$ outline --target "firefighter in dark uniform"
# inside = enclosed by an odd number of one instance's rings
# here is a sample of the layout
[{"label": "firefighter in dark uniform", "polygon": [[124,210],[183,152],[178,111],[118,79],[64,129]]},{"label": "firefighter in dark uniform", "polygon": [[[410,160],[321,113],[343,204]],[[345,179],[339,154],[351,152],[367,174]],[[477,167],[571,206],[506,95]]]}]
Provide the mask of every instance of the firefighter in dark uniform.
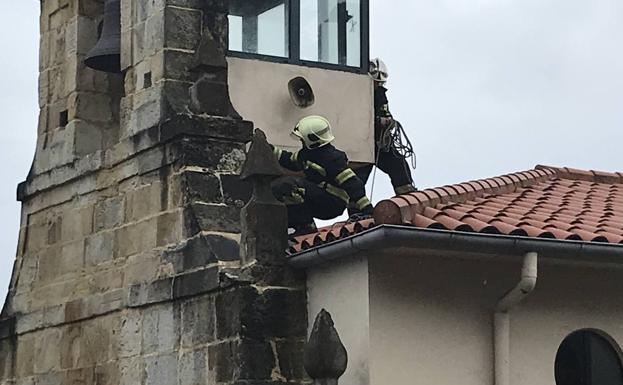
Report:
[{"label": "firefighter in dark uniform", "polygon": [[[410,168],[405,158],[390,149],[379,149],[379,143],[383,136],[393,123],[393,118],[389,110],[388,99],[386,94],[388,90],[384,86],[388,78],[388,71],[384,62],[377,58],[370,62],[370,68],[369,73],[374,81],[375,152],[376,162],[376,166],[382,171],[389,175],[393,187],[396,195],[406,194],[417,190],[414,186]],[[374,165],[368,165],[358,169],[357,174],[366,184]]]},{"label": "firefighter in dark uniform", "polygon": [[273,191],[276,197],[287,205],[289,228],[295,229],[295,235],[310,233],[316,230],[314,218],[329,220],[341,215],[351,202],[363,215],[372,215],[373,207],[365,192],[365,185],[348,165],[348,160],[345,153],[335,148],[331,143],[334,139],[329,121],[321,116],[309,116],[302,119],[292,131],[292,135],[302,142],[303,148],[293,153],[275,148],[275,153],[282,167],[292,171],[302,171],[305,177],[288,177],[280,179],[273,187]]}]

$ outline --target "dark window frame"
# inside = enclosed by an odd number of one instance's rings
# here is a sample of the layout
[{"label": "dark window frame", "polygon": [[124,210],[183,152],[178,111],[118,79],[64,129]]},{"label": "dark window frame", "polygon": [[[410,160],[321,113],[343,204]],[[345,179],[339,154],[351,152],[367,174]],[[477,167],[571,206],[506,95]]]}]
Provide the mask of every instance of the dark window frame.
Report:
[{"label": "dark window frame", "polygon": [[284,0],[288,14],[288,28],[286,36],[286,41],[288,41],[289,52],[287,57],[274,56],[270,55],[237,51],[228,50],[228,56],[246,59],[251,59],[285,64],[289,64],[308,67],[363,74],[368,73],[370,56],[370,41],[369,30],[370,26],[369,5],[369,0],[360,0],[360,12],[362,25],[360,31],[360,57],[361,61],[359,67],[314,61],[304,60],[300,60],[300,2],[305,0]]}]

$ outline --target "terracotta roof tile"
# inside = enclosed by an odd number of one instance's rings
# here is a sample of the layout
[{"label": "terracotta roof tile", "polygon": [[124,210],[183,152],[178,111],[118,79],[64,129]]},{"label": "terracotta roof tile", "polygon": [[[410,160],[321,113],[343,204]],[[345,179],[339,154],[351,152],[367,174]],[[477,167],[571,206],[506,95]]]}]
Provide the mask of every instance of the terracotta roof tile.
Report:
[{"label": "terracotta roof tile", "polygon": [[354,235],[377,225],[386,224],[403,225],[423,228],[529,237],[550,238],[590,242],[604,242],[623,245],[623,172],[613,173],[544,166],[538,166],[534,169],[501,176],[415,192],[382,201],[375,208],[374,219],[353,223],[340,223],[321,229],[316,233],[296,238],[291,249],[293,253]]}]

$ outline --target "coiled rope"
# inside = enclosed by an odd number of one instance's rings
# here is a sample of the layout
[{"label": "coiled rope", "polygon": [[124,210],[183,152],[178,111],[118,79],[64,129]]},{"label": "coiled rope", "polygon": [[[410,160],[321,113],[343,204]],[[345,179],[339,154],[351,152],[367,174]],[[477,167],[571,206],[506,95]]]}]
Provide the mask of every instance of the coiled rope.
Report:
[{"label": "coiled rope", "polygon": [[392,120],[392,122],[383,132],[377,143],[378,150],[375,156],[375,165],[370,196],[370,200],[373,197],[377,167],[376,166],[381,151],[386,152],[391,152],[398,157],[408,160],[414,170],[417,168],[417,157],[415,153],[413,145],[400,122],[396,120]]}]

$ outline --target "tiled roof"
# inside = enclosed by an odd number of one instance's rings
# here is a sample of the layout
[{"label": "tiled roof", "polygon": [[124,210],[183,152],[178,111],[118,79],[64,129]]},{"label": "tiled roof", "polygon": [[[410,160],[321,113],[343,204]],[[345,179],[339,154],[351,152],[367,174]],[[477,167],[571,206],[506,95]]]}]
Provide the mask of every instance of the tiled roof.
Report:
[{"label": "tiled roof", "polygon": [[349,224],[341,223],[322,229],[317,233],[298,237],[290,252],[295,253],[347,237],[381,224],[403,225],[424,228],[488,234],[502,234],[515,236],[623,244],[623,173],[611,173],[542,166],[538,166],[533,170],[505,175],[498,177],[425,190],[399,196],[380,202],[375,208],[374,219]]}]

